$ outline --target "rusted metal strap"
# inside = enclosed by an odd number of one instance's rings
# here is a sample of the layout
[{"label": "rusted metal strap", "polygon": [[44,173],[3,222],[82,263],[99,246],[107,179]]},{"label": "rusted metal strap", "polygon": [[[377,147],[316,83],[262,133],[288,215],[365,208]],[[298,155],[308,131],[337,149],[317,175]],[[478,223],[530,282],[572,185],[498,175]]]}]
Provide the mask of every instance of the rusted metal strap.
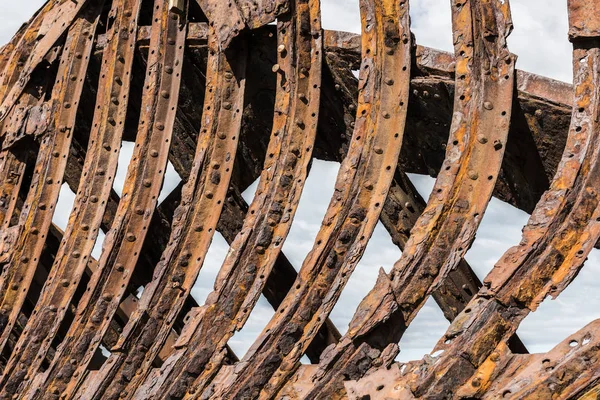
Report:
[{"label": "rusted metal strap", "polygon": [[[210,382],[221,366],[222,350],[235,331],[242,328],[265,286],[291,225],[307,174],[317,129],[321,78],[322,40],[318,3],[300,5],[295,14],[283,17],[278,22],[278,62],[273,69],[278,75],[277,93],[272,134],[263,171],[255,197],[244,222],[244,226],[234,241],[217,279],[214,292],[209,295],[204,312],[177,363],[170,371],[170,389],[157,392],[158,397],[168,395],[178,396],[188,391],[199,394]],[[301,24],[303,20],[313,20],[312,24],[303,28]]]},{"label": "rusted metal strap", "polygon": [[600,37],[600,2],[593,0],[568,0],[569,13],[569,37],[572,41],[576,41],[584,39],[596,38]]},{"label": "rusted metal strap", "polygon": [[[379,365],[385,360],[373,356],[380,352],[389,361],[391,351],[429,295],[438,288],[448,274],[456,269],[473,240],[477,228],[490,198],[500,169],[504,147],[508,133],[514,77],[514,61],[506,48],[505,40],[511,26],[508,17],[508,3],[505,9],[493,3],[465,2],[453,8],[453,20],[459,39],[455,45],[458,61],[456,71],[455,112],[445,159],[428,204],[412,230],[401,257],[392,270],[390,278],[381,270],[375,287],[363,301],[350,324],[349,330],[338,346],[324,357],[316,376],[320,381],[309,395],[330,396],[346,391],[340,381],[354,374],[358,378],[367,371],[353,368],[357,363]],[[487,26],[478,26],[481,11],[491,13],[499,19],[494,36],[498,40],[489,46],[482,36]],[[367,351],[359,346],[364,342],[374,351]]]},{"label": "rusted metal strap", "polygon": [[[150,220],[155,210],[164,175],[177,104],[182,64],[186,25],[180,13],[169,12],[162,1],[163,7],[155,8],[154,50],[149,58],[148,71],[142,101],[142,109],[133,157],[129,167],[123,194],[111,228],[104,242],[102,255],[96,272],[92,277],[86,294],[79,303],[78,313],[69,331],[69,343],[54,358],[55,371],[61,371],[66,364],[70,370],[70,376],[60,372],[49,378],[46,385],[64,388],[62,394],[66,398],[73,397],[81,381],[85,371],[104,334],[107,330],[125,292],[142,247]],[[164,54],[168,62],[159,64],[160,54]]]},{"label": "rusted metal strap", "polygon": [[410,77],[410,35],[408,25],[408,3],[386,1],[373,3],[361,2],[363,26],[363,59],[359,89],[359,104],[353,139],[348,153],[341,166],[335,193],[313,249],[305,261],[298,277],[297,284],[290,292],[271,321],[242,361],[240,367],[217,388],[216,397],[223,398],[273,396],[293,371],[299,359],[333,307],[343,287],[361,256],[368,237],[372,234],[392,179],[401,146],[407,107]]},{"label": "rusted metal strap", "polygon": [[[8,84],[4,88],[0,87],[0,97],[2,100],[0,107],[0,121],[4,120],[10,110],[26,86],[34,69],[39,65],[46,55],[72,23],[74,19],[84,5],[88,4],[88,0],[81,0],[77,1],[67,0],[62,0],[60,5],[49,1],[46,5],[44,11],[36,16],[30,27],[21,40],[23,42],[23,50],[28,51],[21,54],[22,55],[28,54],[28,58],[20,71],[18,80],[8,78]],[[10,60],[13,62],[19,62],[16,60]],[[20,52],[15,52],[15,56]],[[9,64],[7,67],[12,68]]]},{"label": "rusted metal strap", "polygon": [[10,224],[11,218],[15,209],[19,191],[22,181],[29,152],[18,149],[7,149],[0,151],[0,231],[2,235],[6,234]]},{"label": "rusted metal strap", "polygon": [[226,49],[234,38],[245,28],[255,29],[273,22],[280,15],[289,11],[289,0],[232,0],[226,1],[196,0],[208,18],[215,31],[220,48]]},{"label": "rusted metal strap", "polygon": [[6,93],[6,85],[5,76],[10,75],[10,71],[5,70],[11,59],[14,60],[13,56],[17,47],[25,33],[28,29],[30,24],[25,22],[19,29],[7,44],[4,45],[0,50],[0,88],[2,88],[2,93]]},{"label": "rusted metal strap", "polygon": [[[16,238],[17,234],[13,232],[9,235],[5,230],[10,226],[11,220],[23,181],[23,176],[28,159],[35,156],[37,147],[30,142],[16,144],[14,139],[37,134],[46,130],[47,126],[49,108],[46,104],[44,96],[49,90],[53,75],[41,69],[34,79],[28,82],[26,89],[20,96],[4,121],[0,125],[2,139],[0,149],[0,233]],[[56,57],[60,54],[63,46],[57,45],[52,48],[46,59],[49,65],[57,61]],[[19,53],[16,49],[13,54]]]},{"label": "rusted metal strap", "polygon": [[[171,239],[155,272],[153,280],[145,289],[138,309],[131,319],[115,349],[124,353],[119,362],[116,379],[121,379],[124,390],[119,393],[111,391],[104,395],[131,397],[147,375],[154,359],[162,347],[200,270],[214,232],[228,187],[239,136],[244,93],[246,60],[245,43],[242,37],[233,42],[231,49],[224,53],[217,50],[218,44],[214,35],[208,63],[207,84],[203,122],[193,167],[183,191],[181,204],[175,213],[173,229]],[[125,362],[135,361],[135,368],[139,372],[136,376]]]},{"label": "rusted metal strap", "polygon": [[18,34],[14,37],[9,46],[14,47],[8,58],[4,61],[4,65],[0,73],[0,101],[4,100],[8,94],[12,85],[18,80],[20,74],[38,39],[38,33],[43,21],[51,12],[54,5],[52,2],[47,2],[45,6],[34,15],[26,25],[19,30]]},{"label": "rusted metal strap", "polygon": [[[29,341],[20,359],[27,360],[29,375],[32,376],[38,369],[65,315],[66,309],[74,294],[95,243],[107,200],[110,194],[117,164],[128,101],[131,70],[134,54],[128,50],[134,47],[139,5],[139,1],[115,1],[110,17],[115,19],[110,33],[111,41],[102,62],[103,72],[100,77],[97,101],[87,155],[80,184],[66,231],[44,291],[44,295],[39,301],[37,314],[42,315],[52,314],[52,318],[38,319],[36,325],[30,329],[30,338],[39,337],[38,341]],[[57,367],[55,362],[48,371],[48,376],[53,377],[53,373]],[[52,386],[51,391],[62,391],[65,387]],[[37,392],[33,391],[28,394],[34,398]],[[70,335],[69,342],[76,338]],[[36,395],[43,395],[44,389]],[[37,380],[36,385],[45,381]]]},{"label": "rusted metal strap", "polygon": [[457,61],[456,71],[455,110],[445,159],[428,204],[412,231],[402,256],[391,273],[392,288],[407,327],[426,299],[457,266],[471,244],[489,201],[499,173],[508,133],[512,101],[514,78],[514,60],[506,47],[506,39],[512,27],[509,15],[508,3],[469,1],[453,6],[453,21],[455,30],[461,39],[455,45]]},{"label": "rusted metal strap", "polygon": [[[72,137],[76,113],[93,44],[94,35],[102,5],[100,1],[93,7],[88,7],[85,12],[73,25],[68,34],[52,95],[52,106],[51,121],[41,142],[32,184],[23,207],[24,211],[19,222],[21,233],[14,244],[10,262],[4,268],[0,289],[0,311],[2,323],[0,325],[0,348],[4,348],[24,302],[31,282],[36,271],[39,259],[51,224],[62,182]],[[9,370],[5,368],[0,383],[2,387],[8,380]],[[20,345],[13,350],[14,355],[20,354]],[[8,385],[16,389],[18,385]]]},{"label": "rusted metal strap", "polygon": [[578,398],[589,390],[589,386],[597,382],[600,378],[600,370],[595,362],[599,354],[600,336],[600,320],[596,320],[574,334],[568,337],[548,352],[544,354],[536,354],[527,356],[510,354],[501,344],[495,351],[490,359],[486,360],[475,377],[456,392],[462,398],[467,398],[472,395],[485,399],[494,399],[501,395],[503,399],[526,399],[530,400],[547,398],[566,399]]},{"label": "rusted metal strap", "polygon": [[[523,238],[520,245],[509,250],[496,265],[484,282],[485,286],[457,318],[435,349],[445,352],[428,368],[414,374],[411,385],[415,394],[433,396],[442,393],[451,393],[458,384],[486,376],[482,369],[495,365],[494,347],[501,346],[518,327],[521,321],[549,294],[555,297],[568,285],[577,274],[600,235],[600,198],[597,192],[600,163],[598,159],[599,137],[598,117],[600,113],[600,91],[598,86],[600,70],[600,49],[596,40],[592,43],[576,40],[574,52],[575,80],[575,103],[567,145],[551,188],[544,195],[523,231]],[[476,381],[483,389],[489,385],[484,378]],[[462,357],[454,356],[459,351]]]},{"label": "rusted metal strap", "polygon": [[[98,271],[92,278],[90,295],[85,298],[90,310],[76,318],[75,324],[80,324],[75,335],[80,338],[74,347],[79,349],[82,343],[91,342],[92,350],[77,362],[81,377],[97,344],[108,328],[108,324],[114,315],[138,260],[148,227],[155,210],[165,171],[178,101],[186,32],[186,9],[175,12],[163,1],[157,1],[154,10],[150,56],[148,60],[135,150],[129,168],[123,195],[112,228],[105,240]],[[85,387],[101,398],[106,387],[101,379],[104,375],[100,371]],[[69,383],[69,395],[73,396],[77,386],[73,381]],[[106,367],[115,367],[115,357],[111,357]],[[117,383],[112,381],[113,375],[109,375],[108,383]],[[71,357],[71,364],[74,357],[67,354],[65,358]]]}]

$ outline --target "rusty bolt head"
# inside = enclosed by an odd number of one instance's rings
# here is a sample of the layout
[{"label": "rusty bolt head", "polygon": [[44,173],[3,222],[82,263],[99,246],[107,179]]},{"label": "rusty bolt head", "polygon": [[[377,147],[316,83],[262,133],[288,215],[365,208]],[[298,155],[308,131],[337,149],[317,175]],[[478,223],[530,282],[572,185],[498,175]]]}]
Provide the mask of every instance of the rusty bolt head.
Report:
[{"label": "rusty bolt head", "polygon": [[151,157],[155,157],[154,158],[158,157],[159,154],[158,151],[153,149],[153,150],[150,151],[150,152]]},{"label": "rusty bolt head", "polygon": [[485,101],[483,105],[486,110],[492,110],[494,107],[492,103],[488,101]]},{"label": "rusty bolt head", "polygon": [[76,258],[80,258],[81,255],[79,251],[74,251],[72,254],[73,258],[78,259]]},{"label": "rusty bolt head", "polygon": [[282,44],[278,46],[277,50],[279,54],[280,54],[284,53],[286,49],[284,45]]},{"label": "rusty bolt head", "polygon": [[230,72],[226,72],[224,75],[224,77],[228,80],[232,79],[233,78],[233,74]]},{"label": "rusty bolt head", "polygon": [[275,72],[275,73],[280,71],[280,67],[279,64],[274,64],[272,68],[272,71]]},{"label": "rusty bolt head", "polygon": [[468,177],[472,180],[477,180],[478,178],[478,173],[476,171],[472,170],[468,172]]},{"label": "rusty bolt head", "polygon": [[136,236],[132,233],[128,233],[126,237],[129,242],[134,242],[136,240]]},{"label": "rusty bolt head", "polygon": [[123,264],[119,263],[118,262],[115,266],[115,268],[118,272],[122,272],[124,271],[124,267]]},{"label": "rusty bolt head", "polygon": [[394,80],[390,78],[389,78],[385,80],[385,82],[388,86],[392,86],[394,84]]},{"label": "rusty bolt head", "polygon": [[56,158],[60,156],[60,153],[58,151],[54,151],[53,154],[54,157]]},{"label": "rusty bolt head", "polygon": [[103,142],[103,148],[108,151],[112,150],[111,149],[111,147],[109,143],[105,142],[104,144]]},{"label": "rusty bolt head", "polygon": [[231,103],[227,102],[224,102],[223,104],[223,108],[227,110],[231,110],[232,106]]},{"label": "rusty bolt head", "polygon": [[111,98],[111,102],[116,105],[120,104],[119,103],[118,97],[114,96],[112,97]]},{"label": "rusty bolt head", "polygon": [[166,99],[168,99],[170,96],[169,92],[165,90],[161,91],[161,96]]},{"label": "rusty bolt head", "polygon": [[70,286],[69,285],[69,281],[65,279],[64,278],[61,282],[61,286],[66,287]]},{"label": "rusty bolt head", "polygon": [[167,43],[170,45],[175,45],[176,43],[175,39],[171,38],[168,38]]},{"label": "rusty bolt head", "polygon": [[137,207],[135,211],[137,215],[143,215],[144,213],[144,209],[140,207]]},{"label": "rusty bolt head", "polygon": [[149,187],[151,186],[152,182],[150,179],[145,179],[143,182],[143,186],[148,188]]},{"label": "rusty bolt head", "polygon": [[163,131],[165,127],[163,123],[161,122],[157,122],[155,126],[156,126],[157,129]]},{"label": "rusty bolt head", "polygon": [[173,69],[172,66],[168,65],[166,66],[165,67],[165,71],[167,74],[171,74],[173,73]]},{"label": "rusty bolt head", "polygon": [[89,229],[89,225],[85,224],[81,226],[81,229],[84,231],[88,231]]},{"label": "rusty bolt head", "polygon": [[481,144],[485,144],[489,141],[488,140],[483,134],[479,134],[477,137],[477,139]]},{"label": "rusty bolt head", "polygon": [[90,197],[90,201],[93,203],[97,203],[98,201],[98,197],[94,195]]},{"label": "rusty bolt head", "polygon": [[500,358],[500,357],[499,353],[495,351],[496,352],[493,352],[490,356],[490,360],[493,362],[497,362]]}]

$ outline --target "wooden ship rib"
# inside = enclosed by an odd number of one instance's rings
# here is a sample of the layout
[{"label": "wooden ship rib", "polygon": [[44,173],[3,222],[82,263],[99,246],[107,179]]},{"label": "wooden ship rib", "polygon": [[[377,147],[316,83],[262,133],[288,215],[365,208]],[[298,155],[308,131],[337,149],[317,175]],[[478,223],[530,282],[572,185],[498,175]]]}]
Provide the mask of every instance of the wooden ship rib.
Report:
[{"label": "wooden ship rib", "polygon": [[[520,322],[548,296],[556,297],[574,280],[600,236],[600,0],[569,0],[569,39],[573,42],[574,80],[573,86],[516,69],[516,58],[506,45],[512,26],[509,0],[451,0],[455,54],[419,46],[410,30],[410,0],[360,0],[361,35],[322,29],[319,0],[49,0],[0,51],[0,399],[596,399],[600,394],[600,321],[595,320],[545,354],[530,354],[516,334]],[[332,198],[311,251],[297,272],[283,252],[313,159],[341,162]],[[507,250],[482,283],[465,259],[492,195],[532,215],[517,246]],[[377,282],[358,307],[344,336],[328,318],[380,220],[403,255],[388,273],[380,270]],[[451,323],[431,355],[408,363],[395,362],[403,334],[431,295]],[[215,231],[231,245],[206,304],[197,304],[190,292],[203,265]],[[276,312],[246,354],[235,355],[226,343],[244,325],[262,293]],[[121,196],[112,189],[123,141],[136,142]],[[52,222],[63,183],[76,194],[65,231]],[[427,202],[419,195],[406,173],[426,174],[438,178]],[[168,162],[183,180],[159,205]],[[258,178],[258,189],[250,205],[240,195]],[[99,259],[91,253],[101,231],[106,234]],[[305,354],[313,364],[299,363]]]}]

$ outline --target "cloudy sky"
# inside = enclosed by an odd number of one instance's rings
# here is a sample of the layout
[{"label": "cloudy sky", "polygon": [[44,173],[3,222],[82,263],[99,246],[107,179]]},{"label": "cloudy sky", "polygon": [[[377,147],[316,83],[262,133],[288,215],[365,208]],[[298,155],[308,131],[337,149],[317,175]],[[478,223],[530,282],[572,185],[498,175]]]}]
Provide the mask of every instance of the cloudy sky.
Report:
[{"label": "cloudy sky", "polygon": [[[567,19],[566,0],[511,0],[515,29],[509,40],[510,50],[519,56],[518,68],[571,83],[571,47],[567,39]],[[600,270],[598,251],[594,250],[579,277],[557,300],[544,302],[540,309],[525,320],[518,332],[531,352],[545,352],[569,335],[600,316],[600,298],[598,294]],[[304,258],[311,248],[332,193],[339,164],[315,161],[290,234],[282,249],[297,269]],[[527,223],[528,215],[494,198],[489,207],[467,259],[482,279],[505,251],[519,242],[522,227]],[[363,258],[345,290],[331,317],[343,333],[347,328],[347,324],[358,304],[374,283],[379,267],[389,270],[401,253],[393,244],[385,229],[378,225]],[[412,29],[419,44],[452,52],[450,8],[450,0],[411,0]],[[417,359],[429,352],[448,326],[435,302],[429,301],[419,314],[400,343],[401,351],[400,360]],[[322,0],[323,28],[360,32],[358,0]],[[44,0],[30,0],[24,1],[0,0],[0,44],[6,43],[24,20],[43,4]],[[193,291],[193,296],[201,303],[211,289],[215,277],[228,249],[226,242],[218,233],[214,239],[203,270]],[[230,345],[241,357],[274,313],[264,298],[253,312],[245,328],[231,339]],[[66,187],[62,192],[55,222],[64,228],[74,196]],[[133,148],[132,143],[124,143],[114,190],[121,192],[127,164]],[[429,177],[410,175],[423,197],[428,198],[434,181]],[[166,179],[163,197],[178,183],[178,176],[170,166]],[[256,183],[244,193],[246,200],[251,201],[256,187]],[[98,258],[103,237],[100,237],[94,253]]]}]

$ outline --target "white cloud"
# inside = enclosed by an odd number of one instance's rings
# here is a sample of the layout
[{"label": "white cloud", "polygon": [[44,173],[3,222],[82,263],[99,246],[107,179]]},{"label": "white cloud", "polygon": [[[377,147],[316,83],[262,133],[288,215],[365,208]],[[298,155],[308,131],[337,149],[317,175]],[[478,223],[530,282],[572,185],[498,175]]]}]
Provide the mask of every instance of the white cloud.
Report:
[{"label": "white cloud", "polygon": [[30,19],[30,18],[45,2],[45,0],[30,0],[24,1],[0,0],[0,10],[3,10],[0,14],[0,46],[8,42],[21,25]]}]

